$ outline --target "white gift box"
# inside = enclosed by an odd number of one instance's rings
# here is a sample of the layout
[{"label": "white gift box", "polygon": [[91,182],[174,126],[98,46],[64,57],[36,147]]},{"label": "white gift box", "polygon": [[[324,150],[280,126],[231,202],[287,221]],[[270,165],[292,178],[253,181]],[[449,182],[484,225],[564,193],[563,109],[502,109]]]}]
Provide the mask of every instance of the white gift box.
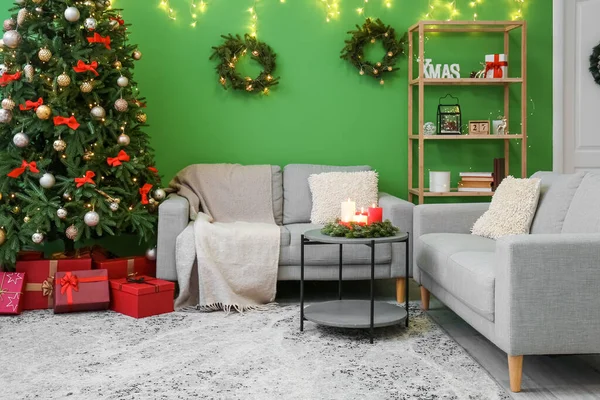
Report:
[{"label": "white gift box", "polygon": [[507,54],[490,54],[485,56],[486,71],[485,78],[494,78],[499,79],[504,78],[508,78],[508,69]]}]

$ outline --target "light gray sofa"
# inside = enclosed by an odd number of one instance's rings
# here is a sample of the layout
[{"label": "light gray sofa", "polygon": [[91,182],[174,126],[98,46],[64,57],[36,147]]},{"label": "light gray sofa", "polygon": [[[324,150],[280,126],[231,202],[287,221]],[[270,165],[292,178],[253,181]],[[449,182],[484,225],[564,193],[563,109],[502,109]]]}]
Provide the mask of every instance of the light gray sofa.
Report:
[{"label": "light gray sofa", "polygon": [[564,175],[538,171],[534,176],[542,179],[542,192],[530,233],[526,235],[514,235],[493,240],[469,234],[475,220],[488,208],[488,203],[419,205],[414,211],[415,258],[414,277],[421,285],[422,305],[428,309],[430,292],[487,338],[507,353],[511,391],[519,392],[521,385],[523,355],[532,355],[600,353],[600,211],[600,173],[580,173]]},{"label": "light gray sofa", "polygon": [[[308,230],[322,227],[309,223],[312,203],[308,180],[309,175],[323,172],[342,171],[364,171],[372,169],[367,166],[341,167],[304,164],[291,164],[284,167],[283,171],[279,166],[272,166],[272,187],[274,212],[276,223],[281,226],[281,241],[278,280],[300,280],[300,236]],[[157,248],[157,278],[176,281],[175,252],[177,237],[189,223],[189,207],[186,198],[171,194],[159,207],[158,243]],[[396,278],[397,300],[403,303],[405,292],[405,243],[400,243],[377,245],[375,273],[375,279]],[[339,254],[337,246],[311,246],[305,253],[305,280],[338,280],[338,273]],[[370,249],[363,245],[346,245],[343,250],[344,270],[344,279],[353,280],[370,279]],[[380,193],[379,203],[383,210],[383,218],[388,219],[402,230],[412,234],[413,204],[385,193]],[[413,245],[409,242],[409,253]]]}]

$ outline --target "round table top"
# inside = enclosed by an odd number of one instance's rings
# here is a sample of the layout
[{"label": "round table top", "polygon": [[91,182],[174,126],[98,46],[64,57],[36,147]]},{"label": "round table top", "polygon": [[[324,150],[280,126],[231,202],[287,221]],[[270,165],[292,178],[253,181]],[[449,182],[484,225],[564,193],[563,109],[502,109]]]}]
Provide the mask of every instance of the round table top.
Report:
[{"label": "round table top", "polygon": [[322,243],[343,244],[370,244],[371,242],[380,243],[386,243],[407,241],[408,237],[408,233],[400,232],[396,235],[388,237],[374,238],[357,238],[335,237],[323,234],[320,229],[313,229],[304,233],[304,237],[309,240]]}]

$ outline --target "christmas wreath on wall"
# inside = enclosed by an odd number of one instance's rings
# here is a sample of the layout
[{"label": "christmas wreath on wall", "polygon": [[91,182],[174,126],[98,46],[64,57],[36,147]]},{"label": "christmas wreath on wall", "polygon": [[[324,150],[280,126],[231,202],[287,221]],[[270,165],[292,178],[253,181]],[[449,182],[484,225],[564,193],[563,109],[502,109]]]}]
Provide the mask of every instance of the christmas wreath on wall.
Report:
[{"label": "christmas wreath on wall", "polygon": [[589,70],[591,73],[596,83],[600,85],[600,44],[599,44],[593,48],[593,51],[590,57],[590,66]]},{"label": "christmas wreath on wall", "polygon": [[[219,82],[226,90],[228,85],[235,90],[241,90],[249,92],[268,94],[269,88],[277,84],[279,79],[273,76],[276,65],[275,61],[276,56],[271,47],[246,33],[242,39],[239,35],[221,36],[226,41],[219,46],[213,47],[214,51],[210,59],[219,59],[220,62],[216,69],[219,75]],[[263,67],[263,71],[256,78],[244,77],[236,71],[236,64],[243,56],[249,56]]]},{"label": "christmas wreath on wall", "polygon": [[[396,63],[403,54],[407,36],[404,34],[401,39],[397,39],[395,30],[389,26],[385,25],[380,19],[374,20],[367,18],[362,27],[357,25],[357,30],[347,32],[353,36],[345,41],[346,45],[341,52],[340,58],[347,60],[358,69],[360,75],[367,75],[379,80],[382,85],[384,82],[383,76],[394,72]],[[366,45],[375,43],[380,39],[385,50],[385,54],[382,60],[374,63],[364,59],[364,49]]]}]

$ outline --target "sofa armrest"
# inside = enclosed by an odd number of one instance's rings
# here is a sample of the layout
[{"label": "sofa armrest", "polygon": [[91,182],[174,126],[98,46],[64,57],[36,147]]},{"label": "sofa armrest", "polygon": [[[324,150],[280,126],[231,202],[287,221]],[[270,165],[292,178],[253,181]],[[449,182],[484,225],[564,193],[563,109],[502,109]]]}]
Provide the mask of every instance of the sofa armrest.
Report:
[{"label": "sofa armrest", "polygon": [[[412,260],[413,226],[413,214],[414,204],[384,192],[379,192],[379,206],[383,208],[383,220],[389,219],[393,225],[397,227],[403,232],[408,232],[410,236],[408,245],[409,255],[409,276],[412,276]],[[405,257],[406,245],[403,243],[396,243],[392,245],[391,277],[404,277],[406,273],[405,268]]]},{"label": "sofa armrest", "polygon": [[497,345],[510,355],[600,353],[600,298],[597,293],[600,282],[600,234],[541,234],[508,236],[497,240],[495,274],[495,325]]},{"label": "sofa armrest", "polygon": [[458,204],[426,204],[415,206],[414,211],[414,233],[416,238],[428,233],[469,233],[474,223],[489,207],[489,203],[460,203]]},{"label": "sofa armrest", "polygon": [[189,221],[189,204],[187,199],[176,194],[171,194],[159,207],[158,231],[157,252],[157,278],[173,281],[177,281],[177,276],[175,264],[176,257],[176,241],[177,237],[185,228]]}]

